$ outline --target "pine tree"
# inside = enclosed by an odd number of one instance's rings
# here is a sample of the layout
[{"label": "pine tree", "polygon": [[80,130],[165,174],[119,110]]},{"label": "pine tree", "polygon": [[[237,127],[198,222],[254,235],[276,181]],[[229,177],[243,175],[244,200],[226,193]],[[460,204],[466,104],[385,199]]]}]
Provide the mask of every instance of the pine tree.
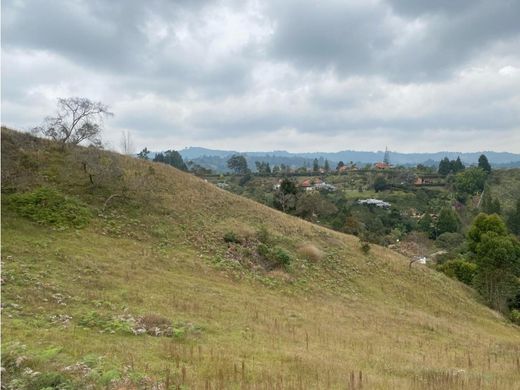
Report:
[{"label": "pine tree", "polygon": [[478,167],[482,169],[489,174],[491,171],[491,167],[486,156],[483,154],[479,157],[478,162]]},{"label": "pine tree", "polygon": [[446,157],[440,161],[438,171],[439,174],[444,176],[450,173],[451,168],[450,164],[450,160]]},{"label": "pine tree", "polygon": [[313,172],[318,172],[319,170],[319,162],[317,158],[315,158],[313,162]]},{"label": "pine tree", "polygon": [[329,172],[330,168],[330,166],[328,160],[329,159],[326,159],[324,164],[324,168],[325,172]]}]

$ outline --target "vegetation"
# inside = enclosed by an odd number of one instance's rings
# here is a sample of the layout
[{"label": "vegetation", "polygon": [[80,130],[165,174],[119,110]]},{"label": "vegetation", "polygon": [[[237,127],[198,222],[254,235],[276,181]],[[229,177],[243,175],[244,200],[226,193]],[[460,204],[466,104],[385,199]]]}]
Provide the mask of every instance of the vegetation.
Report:
[{"label": "vegetation", "polygon": [[[2,385],[9,389],[80,388],[368,388],[380,389],[463,388],[515,389],[520,378],[518,368],[520,332],[509,320],[483,306],[473,290],[427,267],[409,266],[409,257],[372,243],[364,255],[358,238],[324,228],[214,187],[200,179],[170,166],[90,148],[73,146],[63,149],[57,143],[2,129],[2,367]],[[383,194],[398,211],[355,204],[361,184],[364,196],[372,196],[370,177],[354,181],[347,203],[341,205],[338,192],[316,192],[338,207],[338,215],[358,220],[360,227],[372,219],[392,238],[408,229],[403,204],[412,204],[423,212],[443,209],[446,192],[410,195],[403,192]],[[89,222],[81,229],[54,229],[19,213],[11,198],[35,192],[44,186],[92,211]],[[253,175],[243,192],[259,180]],[[232,231],[235,243],[222,239]],[[514,320],[517,309],[512,307],[508,317]],[[112,194],[125,194],[107,203]],[[274,192],[272,180],[264,188]],[[482,243],[486,234],[474,234]]]},{"label": "vegetation", "polygon": [[58,98],[58,110],[55,117],[47,117],[42,125],[34,129],[34,131],[61,143],[77,145],[84,141],[89,141],[93,144],[97,145],[101,145],[100,135],[102,130],[102,121],[104,117],[113,115],[109,111],[107,106],[100,102],[93,102],[85,98],[74,97],[70,98]]},{"label": "vegetation", "polygon": [[173,150],[168,150],[163,153],[157,153],[153,160],[154,162],[158,162],[170,165],[180,170],[187,171],[187,167],[183,160],[181,156],[177,151]]}]

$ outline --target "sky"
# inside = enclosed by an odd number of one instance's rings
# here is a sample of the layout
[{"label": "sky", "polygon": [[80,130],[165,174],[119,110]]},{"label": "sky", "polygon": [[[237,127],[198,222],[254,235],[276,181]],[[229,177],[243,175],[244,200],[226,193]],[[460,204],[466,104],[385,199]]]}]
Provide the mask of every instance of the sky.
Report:
[{"label": "sky", "polygon": [[130,132],[136,151],[146,146],[150,150],[181,149],[190,145],[241,151],[276,150],[292,151],[389,150],[404,152],[467,151],[520,151],[520,0],[340,0],[334,1],[276,0],[255,1],[155,0],[61,0],[48,1],[6,0],[2,1],[1,124],[26,131],[40,124],[46,116],[55,114],[57,98],[78,96],[105,103],[115,115],[105,121],[103,138],[109,147],[118,149],[122,132]]}]

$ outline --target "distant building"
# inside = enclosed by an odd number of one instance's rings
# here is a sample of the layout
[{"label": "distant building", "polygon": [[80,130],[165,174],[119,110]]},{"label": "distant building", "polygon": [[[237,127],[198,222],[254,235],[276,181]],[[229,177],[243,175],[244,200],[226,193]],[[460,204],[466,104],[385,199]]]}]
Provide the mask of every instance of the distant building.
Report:
[{"label": "distant building", "polygon": [[374,206],[387,209],[387,208],[391,207],[391,204],[387,202],[377,199],[370,198],[368,199],[359,200],[358,199],[357,204],[364,205],[374,205]]},{"label": "distant building", "polygon": [[382,170],[391,168],[391,165],[389,163],[383,162],[377,162],[379,163],[375,163],[374,166],[377,169],[382,169]]}]

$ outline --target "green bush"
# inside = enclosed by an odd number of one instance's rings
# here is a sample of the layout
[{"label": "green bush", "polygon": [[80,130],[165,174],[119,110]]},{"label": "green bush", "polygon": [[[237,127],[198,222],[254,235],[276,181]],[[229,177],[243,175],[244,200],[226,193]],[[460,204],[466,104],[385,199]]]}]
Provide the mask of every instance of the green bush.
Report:
[{"label": "green bush", "polygon": [[463,259],[454,259],[447,261],[443,264],[437,266],[437,269],[445,274],[450,277],[455,278],[462,282],[466,284],[471,285],[475,276],[478,267],[475,263],[469,262]]},{"label": "green bush", "polygon": [[280,248],[275,248],[272,252],[272,256],[276,263],[285,266],[289,265],[291,261],[291,257],[290,256],[287,252]]},{"label": "green bush", "polygon": [[277,247],[272,248],[265,244],[261,243],[257,245],[257,253],[265,259],[267,260],[275,266],[282,266],[284,267],[290,264],[292,259],[290,255],[283,248]]},{"label": "green bush", "polygon": [[30,379],[25,388],[28,390],[56,389],[63,390],[73,389],[72,382],[61,373],[57,372],[44,372]]},{"label": "green bush", "polygon": [[241,241],[236,235],[234,232],[230,231],[228,232],[226,232],[223,237],[225,242],[228,243],[240,243]]},{"label": "green bush", "polygon": [[127,321],[120,319],[115,319],[108,315],[103,315],[93,311],[92,311],[80,317],[78,324],[83,327],[95,329],[99,329],[103,332],[110,333],[129,334],[133,334],[132,328],[131,324]]},{"label": "green bush", "polygon": [[511,321],[516,324],[519,325],[520,325],[520,310],[513,309],[510,314]]},{"label": "green bush", "polygon": [[65,228],[70,227],[81,228],[87,225],[91,217],[91,213],[87,206],[75,198],[66,196],[54,189],[45,187],[41,187],[33,191],[21,194],[15,194],[9,197],[9,203],[18,214],[41,224],[45,224],[60,228]]},{"label": "green bush", "polygon": [[368,242],[364,241],[360,241],[360,248],[362,252],[366,255],[368,254],[371,248],[370,244]]}]

